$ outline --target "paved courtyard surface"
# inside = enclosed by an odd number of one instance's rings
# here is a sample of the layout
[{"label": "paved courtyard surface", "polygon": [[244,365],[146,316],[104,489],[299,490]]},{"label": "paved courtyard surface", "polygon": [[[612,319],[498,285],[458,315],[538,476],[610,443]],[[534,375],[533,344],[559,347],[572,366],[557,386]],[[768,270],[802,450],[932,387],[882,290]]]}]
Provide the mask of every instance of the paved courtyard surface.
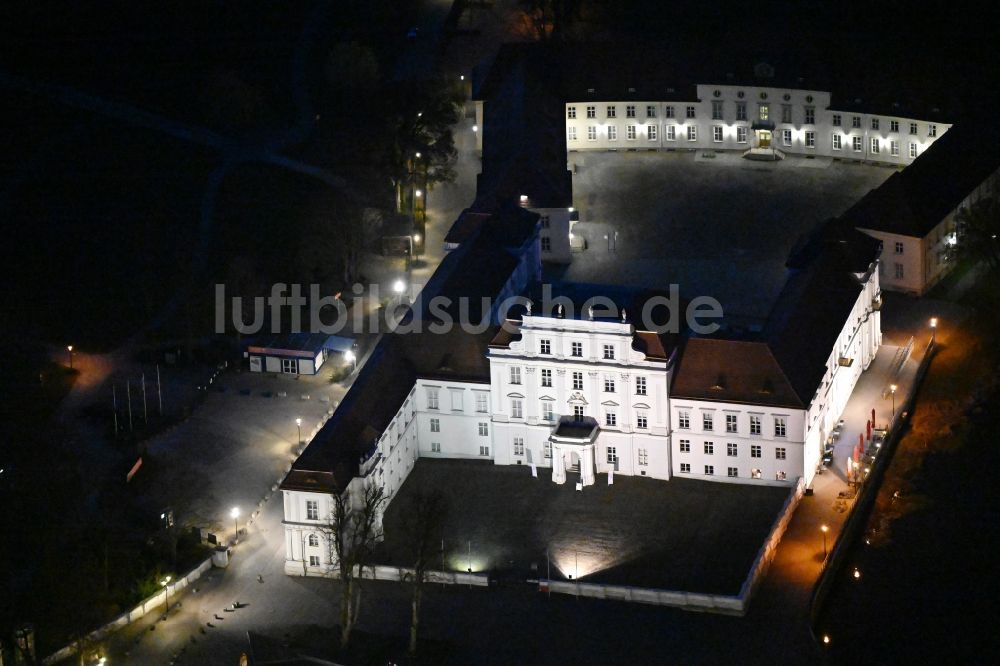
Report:
[{"label": "paved courtyard surface", "polygon": [[576,254],[561,279],[572,282],[620,284],[648,288],[679,284],[682,297],[713,296],[721,302],[727,314],[758,318],[767,314],[786,279],[785,260],[797,241],[820,223],[842,213],[866,193],[883,182],[893,171],[887,168],[817,159],[790,158],[778,163],[749,162],[731,153],[704,160],[701,153],[639,152],[569,153],[568,162],[577,171],[573,178],[574,204],[581,217],[573,232],[587,239],[587,250]]},{"label": "paved courtyard surface", "polygon": [[546,550],[551,560],[552,579],[569,579],[684,591],[736,594],[790,491],[787,487],[753,486],[679,479],[666,481],[618,475],[610,487],[603,473],[596,484],[576,492],[574,477],[562,486],[551,482],[549,470],[538,469],[538,478],[532,478],[528,467],[495,465],[474,461],[420,459],[390,505],[385,520],[386,542],[381,557],[392,565],[412,565],[412,555],[403,537],[413,495],[439,488],[447,496],[448,508],[444,530],[444,566],[449,570],[488,571],[517,580],[546,575]]},{"label": "paved courtyard surface", "polygon": [[325,366],[319,375],[298,377],[230,371],[221,375],[209,389],[203,402],[186,421],[148,441],[146,462],[135,482],[142,497],[155,510],[171,506],[179,523],[212,529],[225,539],[233,537],[234,524],[228,514],[233,505],[242,509],[241,527],[271,487],[282,476],[296,456],[299,431],[294,419],[302,418],[301,432],[303,441],[308,441],[313,430],[344,395],[345,387],[329,382],[330,371]]}]

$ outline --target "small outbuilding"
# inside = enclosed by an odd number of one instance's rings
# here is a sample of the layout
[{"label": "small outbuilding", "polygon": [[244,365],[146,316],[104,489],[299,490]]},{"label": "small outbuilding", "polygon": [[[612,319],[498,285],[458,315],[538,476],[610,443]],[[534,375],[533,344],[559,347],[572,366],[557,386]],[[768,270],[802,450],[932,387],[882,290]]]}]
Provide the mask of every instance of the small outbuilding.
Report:
[{"label": "small outbuilding", "polygon": [[302,375],[315,375],[326,361],[330,354],[342,355],[352,349],[353,341],[348,338],[322,334],[297,333],[259,338],[249,345],[245,354],[249,359],[250,371]]}]

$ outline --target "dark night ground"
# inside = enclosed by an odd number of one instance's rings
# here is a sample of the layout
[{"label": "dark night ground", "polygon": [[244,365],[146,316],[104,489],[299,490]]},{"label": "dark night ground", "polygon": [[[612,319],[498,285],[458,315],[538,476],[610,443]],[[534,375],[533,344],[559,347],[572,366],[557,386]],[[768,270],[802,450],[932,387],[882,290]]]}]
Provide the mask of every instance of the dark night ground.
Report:
[{"label": "dark night ground", "polygon": [[[565,579],[577,570],[583,581],[683,591],[736,595],[790,490],[786,487],[754,486],[675,479],[668,482],[638,477],[618,476],[610,487],[604,474],[598,475],[596,484],[577,493],[572,473],[564,485],[553,484],[550,470],[540,468],[535,480],[526,466],[496,466],[475,461],[421,459],[390,504],[386,517],[386,561],[395,565],[410,565],[412,557],[404,541],[407,506],[415,493],[439,489],[445,493],[449,509],[444,527],[446,570],[466,570],[468,541],[472,541],[472,565],[475,571],[494,571],[520,578],[546,575],[545,550],[550,549],[553,579]],[[431,568],[441,568],[436,559]]]}]

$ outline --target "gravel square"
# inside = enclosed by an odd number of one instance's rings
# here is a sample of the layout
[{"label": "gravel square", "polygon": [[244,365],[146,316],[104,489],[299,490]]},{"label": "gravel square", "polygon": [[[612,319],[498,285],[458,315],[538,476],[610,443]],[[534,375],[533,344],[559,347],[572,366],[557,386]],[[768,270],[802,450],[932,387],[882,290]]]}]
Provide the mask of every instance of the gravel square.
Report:
[{"label": "gravel square", "polygon": [[406,542],[407,507],[417,493],[439,489],[447,499],[448,509],[444,525],[444,566],[448,570],[490,571],[500,578],[515,580],[546,575],[546,550],[550,555],[552,579],[569,579],[690,592],[736,594],[790,491],[787,487],[706,482],[685,479],[659,480],[618,475],[610,487],[605,474],[598,475],[596,484],[577,491],[573,474],[563,486],[552,483],[549,470],[540,468],[535,479],[527,466],[496,466],[486,461],[420,459],[385,513],[386,539],[379,553],[380,562],[396,566],[412,566],[411,548]]}]

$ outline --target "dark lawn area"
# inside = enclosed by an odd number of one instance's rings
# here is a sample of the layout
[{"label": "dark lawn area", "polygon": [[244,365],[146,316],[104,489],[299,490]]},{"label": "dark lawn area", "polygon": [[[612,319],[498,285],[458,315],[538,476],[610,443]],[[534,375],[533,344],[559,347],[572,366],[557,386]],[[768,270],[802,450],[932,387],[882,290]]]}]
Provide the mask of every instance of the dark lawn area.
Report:
[{"label": "dark lawn area", "polygon": [[789,492],[790,488],[702,482],[684,479],[665,481],[619,475],[609,487],[606,475],[598,475],[597,484],[576,492],[573,475],[564,486],[551,483],[549,471],[541,468],[537,479],[532,478],[528,467],[495,465],[476,461],[420,459],[390,506],[385,517],[386,540],[379,561],[396,565],[413,564],[406,536],[407,507],[415,493],[439,489],[447,496],[448,508],[444,531],[444,557],[447,570],[466,570],[470,565],[474,571],[494,571],[501,577],[522,578],[546,575],[546,548],[551,555],[552,579],[578,577],[585,581],[697,592],[736,594]]}]

